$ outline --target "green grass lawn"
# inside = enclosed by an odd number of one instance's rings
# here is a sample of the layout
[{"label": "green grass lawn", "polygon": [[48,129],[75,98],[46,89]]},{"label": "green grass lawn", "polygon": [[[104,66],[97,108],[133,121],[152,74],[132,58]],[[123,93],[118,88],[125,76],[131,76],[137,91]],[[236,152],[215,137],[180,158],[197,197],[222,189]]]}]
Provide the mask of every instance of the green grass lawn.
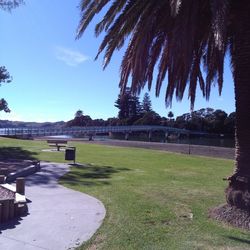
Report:
[{"label": "green grass lawn", "polygon": [[[77,149],[77,162],[86,166],[75,167],[59,181],[65,186],[94,196],[103,202],[107,210],[107,214],[103,224],[91,240],[79,248],[82,249],[172,249],[250,249],[250,232],[231,227],[208,218],[208,210],[213,207],[225,202],[224,191],[227,183],[222,181],[222,178],[231,174],[233,169],[233,161],[168,153],[159,151],[130,148],[123,148],[76,143],[72,143]],[[42,152],[41,149],[48,147],[46,142],[0,139],[1,146],[0,150],[6,147],[10,148],[14,146],[34,158],[56,162],[64,162],[64,154],[60,152]]]}]

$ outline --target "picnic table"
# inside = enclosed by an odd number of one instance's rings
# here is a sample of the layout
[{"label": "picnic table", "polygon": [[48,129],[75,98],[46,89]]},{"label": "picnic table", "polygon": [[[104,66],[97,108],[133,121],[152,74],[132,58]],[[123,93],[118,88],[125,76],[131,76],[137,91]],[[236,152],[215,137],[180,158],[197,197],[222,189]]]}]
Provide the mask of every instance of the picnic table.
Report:
[{"label": "picnic table", "polygon": [[58,148],[57,149],[57,151],[60,151],[61,146],[62,147],[66,147],[67,145],[68,140],[67,142],[67,140],[53,139],[49,139],[51,140],[47,140],[47,144],[48,142],[49,146]]}]

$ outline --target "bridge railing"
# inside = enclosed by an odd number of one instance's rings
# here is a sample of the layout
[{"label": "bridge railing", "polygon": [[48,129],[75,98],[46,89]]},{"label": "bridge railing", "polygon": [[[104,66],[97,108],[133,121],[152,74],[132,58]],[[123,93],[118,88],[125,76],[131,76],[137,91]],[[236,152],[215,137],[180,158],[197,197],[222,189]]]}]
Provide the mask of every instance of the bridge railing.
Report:
[{"label": "bridge railing", "polygon": [[189,134],[194,132],[188,130],[162,126],[150,125],[141,125],[137,126],[134,125],[130,126],[95,126],[81,127],[59,128],[33,128],[29,127],[23,128],[0,128],[0,135],[10,136],[23,135],[39,136],[60,135],[85,134],[90,134],[116,132],[121,132],[125,133],[130,132],[136,132],[141,131],[150,132],[156,131],[171,132],[183,134]]}]

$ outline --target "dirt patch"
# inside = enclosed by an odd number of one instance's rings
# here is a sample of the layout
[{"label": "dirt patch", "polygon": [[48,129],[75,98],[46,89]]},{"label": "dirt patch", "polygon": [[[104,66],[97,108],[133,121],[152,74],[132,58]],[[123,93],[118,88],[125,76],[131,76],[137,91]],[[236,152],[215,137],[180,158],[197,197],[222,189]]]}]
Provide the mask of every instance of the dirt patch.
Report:
[{"label": "dirt patch", "polygon": [[101,249],[101,245],[102,246],[104,242],[106,237],[105,237],[102,235],[97,235],[93,242],[87,249],[88,250],[94,250]]},{"label": "dirt patch", "polygon": [[209,217],[213,218],[220,221],[224,222],[236,227],[245,229],[250,230],[250,211],[247,211],[239,209],[235,207],[230,206],[227,204],[225,204],[218,207],[214,208],[209,211]]}]

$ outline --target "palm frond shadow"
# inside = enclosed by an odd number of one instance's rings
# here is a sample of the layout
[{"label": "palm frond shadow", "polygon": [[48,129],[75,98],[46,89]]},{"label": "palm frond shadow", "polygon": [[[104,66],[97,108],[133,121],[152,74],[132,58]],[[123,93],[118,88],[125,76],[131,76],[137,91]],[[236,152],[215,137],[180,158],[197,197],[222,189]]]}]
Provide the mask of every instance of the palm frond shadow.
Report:
[{"label": "palm frond shadow", "polygon": [[110,183],[111,182],[107,180],[110,180],[114,174],[116,174],[122,171],[130,171],[130,169],[128,168],[115,168],[111,166],[101,166],[90,164],[83,165],[75,164],[74,163],[75,168],[70,172],[63,176],[60,180],[64,182],[65,184],[76,185],[92,186],[97,185],[109,185]]},{"label": "palm frond shadow", "polygon": [[226,237],[232,240],[247,244],[249,245],[250,244],[250,240],[246,239],[242,239],[237,237],[232,236],[228,236]]}]

